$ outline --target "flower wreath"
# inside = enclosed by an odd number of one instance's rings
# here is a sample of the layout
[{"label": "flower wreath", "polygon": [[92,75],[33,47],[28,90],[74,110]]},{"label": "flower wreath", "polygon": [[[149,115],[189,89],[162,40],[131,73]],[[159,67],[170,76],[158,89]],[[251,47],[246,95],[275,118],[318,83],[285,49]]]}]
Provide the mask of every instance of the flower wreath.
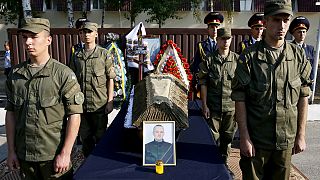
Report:
[{"label": "flower wreath", "polygon": [[160,50],[155,59],[154,64],[157,68],[155,69],[160,73],[168,73],[173,75],[184,82],[185,82],[185,84],[189,85],[189,81],[193,80],[192,79],[192,75],[190,71],[190,67],[188,63],[186,58],[184,58],[181,52],[181,50],[172,40],[168,40],[165,44],[162,45]]}]

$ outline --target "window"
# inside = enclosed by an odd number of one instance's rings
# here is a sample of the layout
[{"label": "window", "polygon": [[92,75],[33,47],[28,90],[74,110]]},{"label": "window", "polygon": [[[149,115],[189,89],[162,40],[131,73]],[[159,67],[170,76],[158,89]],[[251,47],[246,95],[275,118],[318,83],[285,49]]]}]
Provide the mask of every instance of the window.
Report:
[{"label": "window", "polygon": [[30,0],[31,10],[36,11],[43,11],[44,4],[43,6],[43,0]]},{"label": "window", "polygon": [[252,4],[252,0],[240,0],[240,10],[243,11],[251,11]]},{"label": "window", "polygon": [[92,0],[92,9],[102,9],[103,7],[104,0]]},{"label": "window", "polygon": [[206,9],[207,11],[211,11],[211,3],[213,3],[213,10],[216,11],[225,11],[232,10],[236,12],[240,12],[240,0],[234,0],[228,1],[231,3],[225,2],[227,1],[217,0],[206,0]]},{"label": "window", "polygon": [[[67,9],[67,4],[66,0],[57,0],[57,11],[66,11]],[[73,0],[72,3],[73,7],[73,11],[82,11],[82,4],[83,6],[82,0]],[[91,2],[90,0],[86,0],[87,6],[87,11],[90,11]]]},{"label": "window", "polygon": [[253,0],[252,5],[252,11],[255,12],[264,12],[264,6],[265,0]]},{"label": "window", "polygon": [[316,2],[320,2],[320,0],[297,0],[298,8],[296,9],[300,12],[320,12],[320,5],[316,5]]}]

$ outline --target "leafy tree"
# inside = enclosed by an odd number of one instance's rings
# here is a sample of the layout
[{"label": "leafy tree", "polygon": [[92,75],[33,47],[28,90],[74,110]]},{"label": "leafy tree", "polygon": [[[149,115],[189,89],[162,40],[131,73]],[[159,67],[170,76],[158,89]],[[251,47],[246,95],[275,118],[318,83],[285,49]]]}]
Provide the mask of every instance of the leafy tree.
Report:
[{"label": "leafy tree", "polygon": [[193,10],[193,14],[195,18],[199,21],[200,19],[200,12],[199,14],[201,0],[156,0],[151,3],[147,4],[147,9],[146,7],[147,14],[151,17],[145,21],[150,22],[156,21],[155,22],[159,25],[159,29],[160,28],[164,25],[166,20],[169,19],[182,19],[177,14],[182,2],[190,2]]},{"label": "leafy tree", "polygon": [[22,19],[23,17],[22,3],[21,1],[13,0],[0,0],[0,18],[4,20],[6,24],[15,24],[17,19]]},{"label": "leafy tree", "polygon": [[172,19],[180,19],[182,18],[177,15],[176,16],[177,9],[179,2],[180,1],[174,0],[155,0],[157,1],[153,1],[153,3],[148,4],[147,10],[147,15],[151,16],[150,17],[150,18],[145,20],[148,22],[152,22],[155,21],[159,26],[160,29],[162,25],[164,25],[166,20],[171,18]]}]

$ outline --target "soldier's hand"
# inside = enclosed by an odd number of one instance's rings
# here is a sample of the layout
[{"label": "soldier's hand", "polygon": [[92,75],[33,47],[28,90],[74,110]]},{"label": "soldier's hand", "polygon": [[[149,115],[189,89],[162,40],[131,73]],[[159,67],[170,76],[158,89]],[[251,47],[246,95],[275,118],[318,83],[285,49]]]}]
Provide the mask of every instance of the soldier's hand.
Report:
[{"label": "soldier's hand", "polygon": [[249,137],[240,137],[240,152],[243,156],[250,157],[254,157],[255,155],[255,149],[253,144]]},{"label": "soldier's hand", "polygon": [[70,161],[71,163],[70,155],[61,153],[62,154],[58,154],[55,159],[54,164],[54,171],[57,173],[61,173],[65,172],[69,170],[71,166],[69,165],[71,165]]},{"label": "soldier's hand", "polygon": [[7,159],[7,166],[8,166],[10,171],[11,171],[15,170],[20,169],[20,165],[19,161],[15,152],[11,152],[13,153],[9,153]]},{"label": "soldier's hand", "polygon": [[113,101],[109,101],[106,106],[105,110],[105,114],[108,114],[112,112],[113,108]]},{"label": "soldier's hand", "polygon": [[297,154],[304,151],[306,149],[306,145],[305,138],[306,137],[302,136],[297,135],[295,139],[295,141],[294,146],[292,150],[292,154]]},{"label": "soldier's hand", "polygon": [[208,107],[207,106],[203,106],[202,112],[204,117],[207,119],[211,118],[210,117],[210,111]]}]

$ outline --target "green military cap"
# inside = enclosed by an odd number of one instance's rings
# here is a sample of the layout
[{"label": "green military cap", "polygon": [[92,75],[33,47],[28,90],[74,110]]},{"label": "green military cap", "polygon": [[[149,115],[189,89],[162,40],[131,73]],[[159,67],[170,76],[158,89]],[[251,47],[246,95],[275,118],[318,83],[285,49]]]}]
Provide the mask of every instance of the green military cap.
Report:
[{"label": "green military cap", "polygon": [[98,27],[98,24],[91,22],[85,22],[85,23],[82,27],[81,29],[87,29],[93,31],[97,31]]},{"label": "green military cap", "polygon": [[29,31],[36,34],[42,32],[44,30],[50,32],[50,23],[48,19],[40,18],[25,18],[23,22],[22,23],[22,28],[18,31]]},{"label": "green military cap", "polygon": [[285,13],[286,14],[293,15],[292,8],[291,0],[266,0],[264,8],[264,15],[265,17],[274,15],[279,14]]},{"label": "green military cap", "polygon": [[221,28],[217,30],[217,37],[227,38],[231,38],[232,37],[231,30],[230,28]]}]

